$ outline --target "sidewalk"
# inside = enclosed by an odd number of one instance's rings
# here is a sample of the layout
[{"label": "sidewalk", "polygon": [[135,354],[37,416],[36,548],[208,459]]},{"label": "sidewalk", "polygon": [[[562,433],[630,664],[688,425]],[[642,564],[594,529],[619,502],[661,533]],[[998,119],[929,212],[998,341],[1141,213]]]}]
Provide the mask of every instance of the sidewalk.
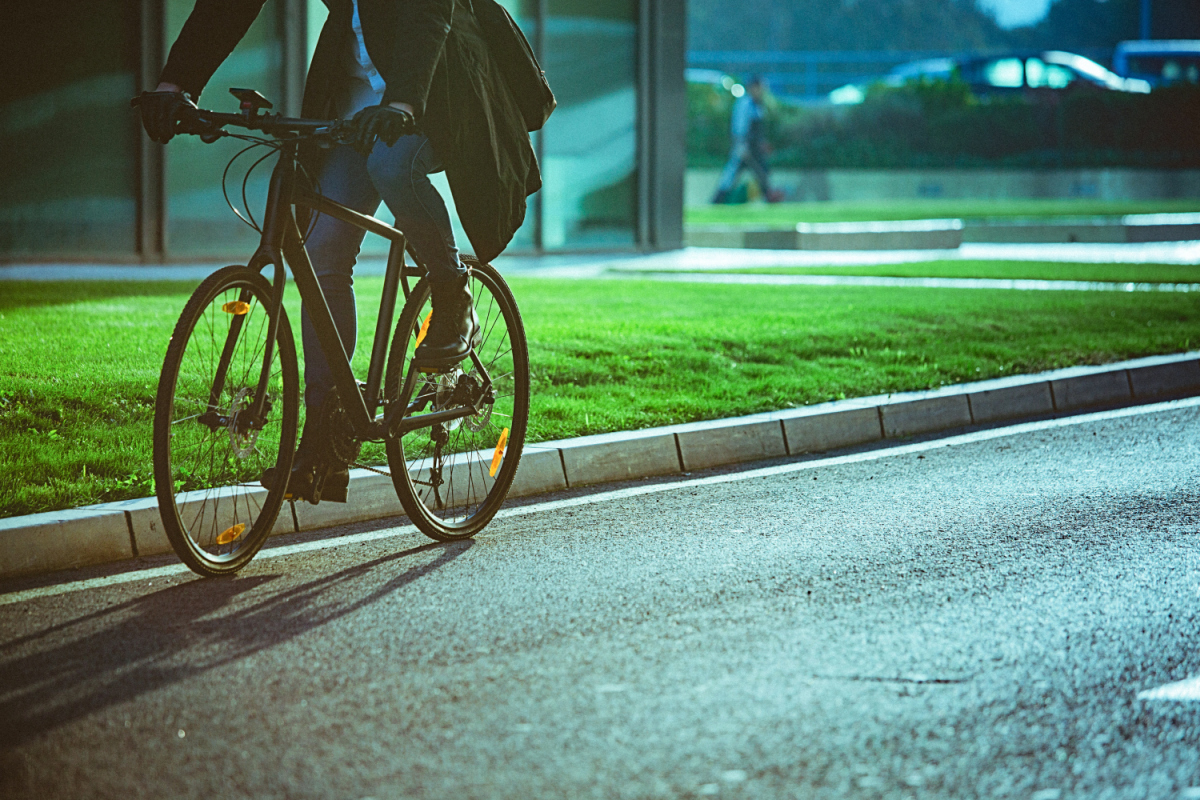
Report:
[{"label": "sidewalk", "polygon": [[[525,277],[592,279],[603,277],[627,277],[645,279],[641,273],[799,266],[812,267],[898,264],[935,260],[1002,260],[1089,263],[1139,263],[1200,264],[1200,241],[1180,242],[1089,244],[964,244],[954,250],[928,250],[807,251],[693,247],[656,253],[625,253],[574,255],[518,255],[498,257],[494,265],[508,277]],[[131,265],[52,263],[26,263],[0,264],[0,282],[18,280],[199,281],[228,262]],[[355,272],[359,276],[383,275],[386,262],[381,258],[362,258]]]},{"label": "sidewalk", "polygon": [[[1177,355],[1146,358],[1098,367],[1082,367],[946,387],[938,390],[853,399],[756,415],[531,444],[527,444],[510,497],[530,496],[588,485],[672,475],[752,461],[791,457],[977,426],[989,426],[1200,395],[1200,350]],[[29,575],[170,552],[153,497],[0,520],[0,578]],[[295,524],[282,513],[276,532],[303,531],[402,515],[390,478],[364,470],[354,470],[350,489],[351,503],[343,504],[297,505]]]}]

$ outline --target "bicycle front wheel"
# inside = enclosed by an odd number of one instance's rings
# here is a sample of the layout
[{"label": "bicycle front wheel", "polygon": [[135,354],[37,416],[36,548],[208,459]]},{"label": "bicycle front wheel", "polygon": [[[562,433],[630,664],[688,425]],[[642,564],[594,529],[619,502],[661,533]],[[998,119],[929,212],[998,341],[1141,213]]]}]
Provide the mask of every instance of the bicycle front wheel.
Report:
[{"label": "bicycle front wheel", "polygon": [[[271,285],[264,277],[246,267],[232,266],[216,271],[195,290],[178,321],[168,348],[158,388],[154,424],[154,460],[156,493],[164,531],[180,559],[203,577],[234,573],[248,563],[271,533],[283,502],[295,446],[299,404],[298,368],[292,331],[282,307],[276,342],[267,356],[271,306]],[[259,483],[264,471],[276,466],[274,485],[268,490]],[[267,376],[264,403],[258,403],[264,368]]]},{"label": "bicycle front wheel", "polygon": [[[473,537],[494,517],[508,494],[522,454],[529,409],[529,368],[527,344],[520,315],[511,291],[494,268],[468,257],[463,259],[471,269],[470,288],[482,329],[482,342],[475,352],[484,370],[480,371],[470,357],[445,374],[419,375],[412,397],[401,399],[417,414],[461,408],[463,398],[490,379],[492,388],[474,414],[442,424],[418,428],[401,437],[389,439],[386,448],[392,480],[403,507],[415,526],[434,540],[449,541]],[[414,288],[402,312],[387,363],[384,394],[395,403],[402,389],[402,381],[431,312],[429,284],[422,279]]]}]

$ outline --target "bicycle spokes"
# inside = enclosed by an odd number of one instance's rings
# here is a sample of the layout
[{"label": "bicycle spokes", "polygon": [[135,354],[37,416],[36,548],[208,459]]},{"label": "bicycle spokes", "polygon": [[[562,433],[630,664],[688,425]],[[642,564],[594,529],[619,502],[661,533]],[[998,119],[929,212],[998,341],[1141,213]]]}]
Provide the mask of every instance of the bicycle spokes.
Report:
[{"label": "bicycle spokes", "polygon": [[480,326],[481,341],[459,365],[441,374],[413,377],[412,356],[429,311],[428,288],[420,285],[421,295],[415,291],[401,318],[389,363],[389,396],[400,402],[401,369],[408,370],[403,385],[413,395],[405,400],[405,428],[419,425],[422,416],[431,416],[429,427],[418,427],[389,444],[388,455],[399,496],[417,525],[433,538],[460,538],[482,527],[503,501],[519,460],[528,405],[528,367],[523,333],[514,302],[500,278],[490,267],[477,266],[472,274],[470,286]]}]

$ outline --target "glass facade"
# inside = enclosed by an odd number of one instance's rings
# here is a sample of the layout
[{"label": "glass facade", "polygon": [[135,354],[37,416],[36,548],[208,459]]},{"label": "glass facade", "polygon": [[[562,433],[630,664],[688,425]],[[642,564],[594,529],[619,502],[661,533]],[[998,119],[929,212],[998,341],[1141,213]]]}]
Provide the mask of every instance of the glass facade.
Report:
[{"label": "glass facade", "polygon": [[549,0],[542,61],[559,104],[543,132],[542,159],[545,184],[543,190],[542,244],[545,249],[633,246],[636,236],[638,90],[637,83],[637,6],[634,0]]},{"label": "glass facade", "polygon": [[135,93],[139,54],[139,3],[134,0],[110,0],[101,4],[84,0],[49,0],[43,3],[0,2],[0,141],[0,255],[7,257],[121,257],[135,252],[137,228],[137,155],[140,130],[128,101]]},{"label": "glass facade", "polygon": [[[230,137],[207,145],[194,136],[179,136],[172,141],[165,151],[166,205],[165,249],[173,256],[190,257],[243,253],[242,260],[249,257],[259,240],[259,234],[233,217],[223,197],[221,179],[227,163],[248,144]],[[230,87],[257,89],[279,109],[282,99],[282,43],[280,33],[278,0],[268,0],[249,32],[209,82],[199,102],[202,107],[235,113],[239,102],[227,92]],[[247,187],[246,199],[250,211],[259,219],[265,206],[266,190],[275,160],[273,155],[256,168]],[[242,179],[253,162],[272,151],[258,147],[242,156],[229,172],[226,185],[230,197],[240,209],[242,200]],[[166,0],[167,43],[174,41],[192,9],[193,0]],[[214,253],[214,243],[220,243],[222,253]]]},{"label": "glass facade", "polygon": [[[245,260],[259,236],[229,213],[222,191],[222,172],[243,144],[231,138],[207,145],[190,136],[177,137],[166,149],[147,143],[128,100],[142,88],[151,88],[165,55],[196,0],[48,0],[44,3],[0,2],[0,64],[6,77],[0,96],[0,260]],[[645,21],[675,2],[682,21],[682,0],[499,0],[512,14],[538,52],[559,103],[545,129],[532,135],[545,180],[542,191],[530,199],[526,220],[509,246],[509,252],[622,249],[653,245],[644,218],[655,201],[645,196],[655,170],[646,143],[655,112],[649,100]],[[210,81],[201,102],[207,108],[235,110],[229,87],[254,87],[284,111],[285,92],[297,103],[296,91],[327,13],[322,0],[268,0],[252,29]],[[246,199],[251,211],[260,215],[273,158],[265,160],[249,183]],[[241,208],[244,172],[266,149],[244,155],[228,174],[229,197]],[[368,236],[364,253],[383,255],[387,244]],[[444,174],[432,178],[453,209]],[[460,248],[471,247],[454,217]],[[391,221],[386,208],[378,216]]]}]

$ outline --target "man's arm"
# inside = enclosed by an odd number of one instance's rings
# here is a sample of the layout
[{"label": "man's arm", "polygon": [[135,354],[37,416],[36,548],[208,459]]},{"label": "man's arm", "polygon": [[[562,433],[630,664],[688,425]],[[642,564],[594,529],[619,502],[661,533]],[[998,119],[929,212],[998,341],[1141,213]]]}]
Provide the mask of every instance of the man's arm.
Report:
[{"label": "man's arm", "polygon": [[198,0],[171,50],[160,77],[159,91],[183,91],[197,99],[211,77],[244,36],[264,5],[265,0]]},{"label": "man's arm", "polygon": [[386,84],[384,103],[408,110],[419,120],[423,115],[432,78],[451,28],[454,0],[359,0],[359,9],[363,22],[363,32],[368,52]]}]

